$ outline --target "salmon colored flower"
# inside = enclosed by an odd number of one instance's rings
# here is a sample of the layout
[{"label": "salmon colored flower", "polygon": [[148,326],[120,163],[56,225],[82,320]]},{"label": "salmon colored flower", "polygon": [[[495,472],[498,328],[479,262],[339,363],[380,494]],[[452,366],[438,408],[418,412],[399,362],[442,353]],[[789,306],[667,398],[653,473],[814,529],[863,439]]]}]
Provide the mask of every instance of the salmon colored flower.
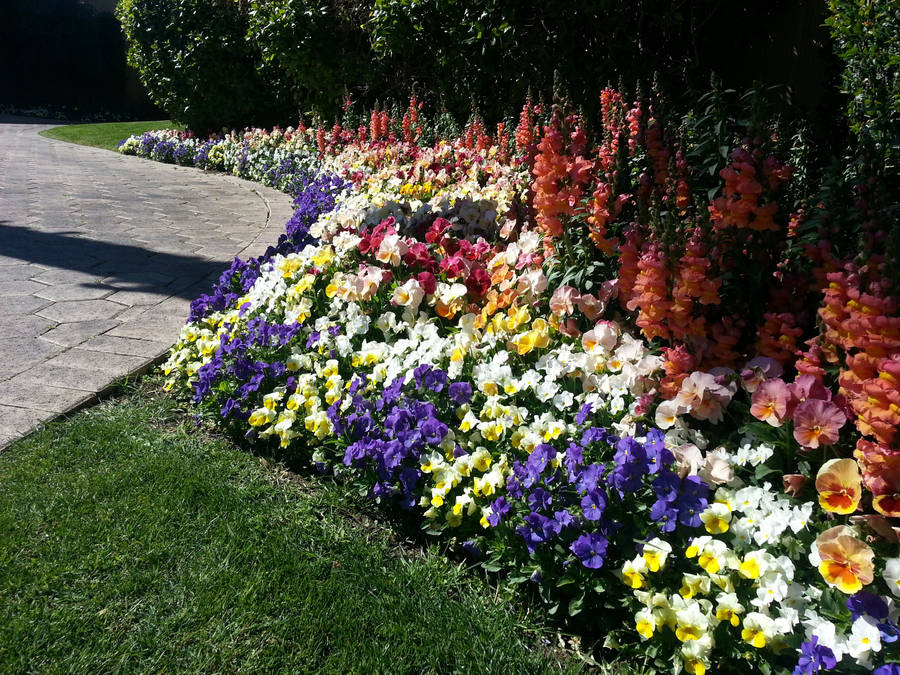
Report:
[{"label": "salmon colored flower", "polygon": [[793,383],[789,386],[791,393],[798,403],[811,399],[817,399],[827,401],[832,401],[832,392],[813,376],[808,374],[798,376]]},{"label": "salmon colored flower", "polygon": [[782,379],[769,379],[758,385],[752,396],[751,414],[758,419],[766,422],[774,427],[780,427],[786,416],[790,399],[790,391],[787,384]]},{"label": "salmon colored flower", "polygon": [[854,536],[852,530],[845,526],[837,526],[827,530],[817,537],[815,544],[820,559],[819,570],[826,582],[847,594],[854,594],[874,580],[874,551],[866,544]]},{"label": "salmon colored flower", "polygon": [[846,416],[837,406],[829,402],[818,399],[808,399],[798,405],[794,412],[794,437],[801,446],[814,449],[822,445],[831,445],[838,441],[840,429],[846,421]]},{"label": "salmon colored flower", "polygon": [[589,321],[594,322],[602,314],[605,309],[605,303],[598,299],[593,295],[588,293],[580,296],[576,301],[579,310],[587,317]]},{"label": "salmon colored flower", "polygon": [[785,493],[793,497],[799,497],[803,490],[807,479],[805,475],[801,474],[785,474],[782,478]]},{"label": "salmon colored flower", "polygon": [[894,449],[887,445],[860,438],[857,443],[854,455],[858,461],[863,473],[862,477],[864,485],[874,494],[873,507],[881,514],[892,517],[900,517],[900,451]]},{"label": "salmon colored flower", "polygon": [[570,337],[577,338],[581,337],[581,332],[577,325],[577,323],[574,318],[570,318],[564,321],[560,321],[558,329],[563,335]]},{"label": "salmon colored flower", "polygon": [[546,277],[540,269],[530,270],[522,274],[518,279],[517,289],[521,294],[536,297],[543,293],[547,288],[548,283]]},{"label": "salmon colored flower", "polygon": [[843,515],[855,512],[859,504],[861,496],[861,477],[856,459],[832,459],[822,465],[816,477],[815,485],[819,495],[819,504],[826,511]]},{"label": "salmon colored flower", "polygon": [[879,515],[870,514],[852,516],[849,520],[852,525],[864,525],[871,529],[874,533],[892,544],[900,543],[900,533],[897,528],[893,527],[887,519]]},{"label": "salmon colored flower", "polygon": [[580,297],[577,289],[570,286],[565,285],[557,288],[554,292],[549,304],[552,313],[556,316],[564,316],[574,314],[574,306],[578,301]]}]

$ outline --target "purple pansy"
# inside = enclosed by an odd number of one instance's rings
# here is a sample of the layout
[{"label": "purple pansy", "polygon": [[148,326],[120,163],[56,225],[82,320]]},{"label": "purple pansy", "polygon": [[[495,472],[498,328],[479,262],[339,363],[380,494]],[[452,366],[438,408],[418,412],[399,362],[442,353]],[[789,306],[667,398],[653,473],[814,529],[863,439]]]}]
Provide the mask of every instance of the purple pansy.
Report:
[{"label": "purple pansy", "polygon": [[603,565],[608,545],[608,541],[605,537],[598,533],[585,533],[578,537],[569,548],[581,561],[584,566],[590,569],[599,569]]}]

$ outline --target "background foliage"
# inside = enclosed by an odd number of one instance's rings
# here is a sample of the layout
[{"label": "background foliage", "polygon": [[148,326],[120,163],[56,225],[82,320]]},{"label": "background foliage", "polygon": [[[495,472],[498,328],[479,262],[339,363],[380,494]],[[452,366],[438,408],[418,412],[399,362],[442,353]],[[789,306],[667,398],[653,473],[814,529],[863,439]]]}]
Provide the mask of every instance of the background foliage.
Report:
[{"label": "background foliage", "polygon": [[136,76],[125,64],[126,45],[113,12],[98,11],[89,5],[71,0],[7,0],[0,4],[0,102],[18,108],[66,106],[69,116],[80,117],[100,113],[109,113],[116,117],[160,117],[159,112],[153,107]]},{"label": "background foliage", "polygon": [[[747,89],[758,79],[763,85],[781,84],[786,103],[807,112],[839,109],[834,85],[839,71],[825,26],[826,6],[815,1],[730,3],[719,0],[641,0],[631,3],[550,0],[543,3],[521,3],[510,0],[363,0],[248,0],[202,3],[191,0],[122,0],[118,13],[130,45],[129,57],[156,100],[176,119],[208,109],[221,111],[215,124],[261,124],[278,112],[287,124],[299,113],[315,112],[330,120],[338,114],[346,94],[367,108],[379,102],[384,108],[405,100],[413,88],[432,110],[448,112],[463,121],[475,108],[490,124],[515,114],[529,90],[536,101],[550,101],[555,93],[565,92],[592,119],[599,115],[599,90],[608,83],[648,91],[653,80],[672,106],[689,106],[716,73],[725,88]],[[219,84],[215,106],[208,100],[210,88],[191,90],[190,76]],[[236,90],[253,106],[247,107],[233,97]],[[738,47],[732,37],[739,28],[742,38]],[[268,88],[260,90],[260,75]]]},{"label": "background foliage", "polygon": [[362,93],[378,91],[383,83],[378,64],[372,60],[367,35],[361,28],[366,16],[364,3],[319,2],[315,0],[252,0],[249,4],[249,25],[248,40],[259,48],[270,86],[288,95],[297,111],[315,110],[329,117],[338,113],[345,91],[350,87]]},{"label": "background foliage", "polygon": [[[648,88],[655,75],[671,100],[690,101],[692,93],[705,88],[713,71],[723,77],[726,86],[744,88],[757,79],[786,85],[795,98],[812,107],[823,97],[827,55],[820,26],[823,16],[822,3],[725,3],[718,0],[642,0],[624,4],[613,0],[527,3],[510,0],[434,0],[376,0],[367,26],[377,55],[394,59],[394,68],[405,77],[400,80],[420,82],[426,90],[435,91],[455,113],[466,113],[473,101],[489,119],[511,113],[530,89],[536,98],[550,99],[556,83],[589,113],[599,113],[599,91],[607,84],[623,83],[630,89],[642,82]],[[731,39],[738,25],[743,38],[738,52]]]},{"label": "background foliage", "polygon": [[247,40],[248,16],[244,5],[232,2],[210,2],[203,0],[122,0],[117,7],[116,13],[128,42],[128,64],[135,68],[152,99],[174,119],[198,131],[207,131],[227,126],[241,126],[248,123],[271,124],[291,115],[285,92],[269,84],[259,50],[253,42]]}]

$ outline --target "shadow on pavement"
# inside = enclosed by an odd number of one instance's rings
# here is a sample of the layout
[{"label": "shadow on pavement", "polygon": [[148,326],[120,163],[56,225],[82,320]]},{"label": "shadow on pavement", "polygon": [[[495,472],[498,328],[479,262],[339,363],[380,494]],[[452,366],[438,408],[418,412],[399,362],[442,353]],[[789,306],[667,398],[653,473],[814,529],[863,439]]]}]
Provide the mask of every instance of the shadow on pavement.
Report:
[{"label": "shadow on pavement", "polygon": [[[100,241],[74,236],[74,232],[44,232],[10,225],[8,221],[0,220],[0,257],[9,257],[40,265],[77,271],[105,281],[105,285],[113,288],[175,296],[190,300],[209,290],[212,284],[228,266],[222,263],[189,256],[157,252],[140,247]],[[85,286],[97,285],[86,282]]]}]

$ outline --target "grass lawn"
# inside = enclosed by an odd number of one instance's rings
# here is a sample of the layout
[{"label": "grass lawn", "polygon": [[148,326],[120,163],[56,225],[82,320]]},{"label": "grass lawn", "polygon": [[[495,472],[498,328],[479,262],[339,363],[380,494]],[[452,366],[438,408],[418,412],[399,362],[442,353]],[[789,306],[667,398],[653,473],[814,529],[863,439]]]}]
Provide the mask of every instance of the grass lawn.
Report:
[{"label": "grass lawn", "polygon": [[407,541],[379,520],[373,506],[339,485],[297,477],[195,426],[188,410],[160,392],[158,379],[147,378],[128,386],[122,396],[53,424],[0,453],[0,672],[305,672],[346,673],[389,672],[578,672],[580,660],[547,646],[556,640],[521,603],[509,603],[477,575]]},{"label": "grass lawn", "polygon": [[181,128],[169,120],[126,122],[91,124],[79,124],[56,127],[40,132],[42,136],[79,144],[111,150],[116,150],[118,143],[129,136],[151,130],[171,128]]}]

